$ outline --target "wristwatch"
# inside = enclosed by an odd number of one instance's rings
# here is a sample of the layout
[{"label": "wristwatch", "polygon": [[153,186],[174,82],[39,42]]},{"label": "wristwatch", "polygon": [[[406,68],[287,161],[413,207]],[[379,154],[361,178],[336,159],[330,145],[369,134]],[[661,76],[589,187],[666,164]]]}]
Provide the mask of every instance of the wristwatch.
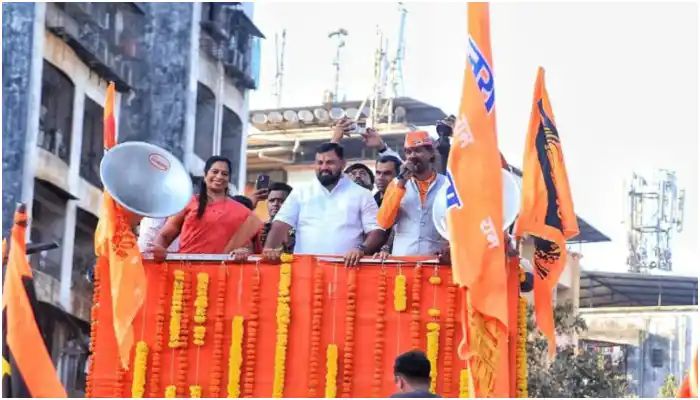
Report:
[{"label": "wristwatch", "polygon": [[364,244],[360,244],[356,247],[359,251],[360,249],[364,255],[367,255],[368,253],[368,249]]}]

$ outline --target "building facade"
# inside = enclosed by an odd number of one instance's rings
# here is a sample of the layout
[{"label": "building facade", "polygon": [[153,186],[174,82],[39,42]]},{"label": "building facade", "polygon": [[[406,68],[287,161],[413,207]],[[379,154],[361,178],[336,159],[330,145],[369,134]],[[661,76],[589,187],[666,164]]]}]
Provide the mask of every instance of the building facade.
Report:
[{"label": "building facade", "polygon": [[195,180],[203,174],[204,161],[213,154],[225,155],[233,161],[232,182],[236,191],[245,184],[248,93],[257,86],[260,32],[252,22],[252,3],[3,3],[3,237],[8,235],[16,202],[28,204],[30,221],[28,242],[37,243],[55,242],[59,248],[31,255],[39,304],[38,322],[62,380],[71,395],[83,396],[89,335],[89,319],[92,291],[91,272],[95,261],[93,239],[102,195],[99,166],[103,152],[103,109],[108,81],[114,81],[118,92],[115,104],[118,141],[144,141],[161,146],[180,158]]}]

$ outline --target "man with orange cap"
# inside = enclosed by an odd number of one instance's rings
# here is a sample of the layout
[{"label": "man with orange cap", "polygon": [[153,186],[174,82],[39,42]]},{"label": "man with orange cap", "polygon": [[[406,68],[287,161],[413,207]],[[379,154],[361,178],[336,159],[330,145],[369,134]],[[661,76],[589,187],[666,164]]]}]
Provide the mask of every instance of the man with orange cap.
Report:
[{"label": "man with orange cap", "polygon": [[448,242],[441,237],[433,223],[432,212],[433,204],[438,196],[438,190],[442,185],[446,184],[447,178],[435,170],[434,165],[436,154],[433,140],[426,131],[411,131],[406,136],[404,146],[406,161],[402,167],[399,175],[387,188],[382,204],[377,215],[377,221],[381,228],[388,229],[394,227],[395,234],[392,251],[393,255],[401,256],[412,255],[438,255],[442,257],[448,257],[449,251]]}]

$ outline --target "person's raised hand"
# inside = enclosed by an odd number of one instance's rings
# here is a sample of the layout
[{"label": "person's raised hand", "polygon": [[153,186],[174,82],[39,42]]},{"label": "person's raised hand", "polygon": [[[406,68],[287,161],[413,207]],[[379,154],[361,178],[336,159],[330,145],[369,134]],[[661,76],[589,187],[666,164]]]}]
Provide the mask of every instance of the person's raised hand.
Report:
[{"label": "person's raised hand", "polygon": [[332,128],[332,134],[330,142],[333,143],[340,143],[344,136],[350,137],[350,131],[354,123],[354,121],[346,117],[344,117],[335,123]]},{"label": "person's raised hand", "polygon": [[364,133],[361,133],[362,139],[366,147],[370,148],[383,149],[385,145],[380,135],[374,128],[368,127]]},{"label": "person's raised hand", "polygon": [[250,198],[253,204],[253,208],[255,209],[260,201],[266,200],[269,194],[269,189],[265,188],[261,188],[263,189],[258,189],[253,192],[250,196],[249,198]]}]

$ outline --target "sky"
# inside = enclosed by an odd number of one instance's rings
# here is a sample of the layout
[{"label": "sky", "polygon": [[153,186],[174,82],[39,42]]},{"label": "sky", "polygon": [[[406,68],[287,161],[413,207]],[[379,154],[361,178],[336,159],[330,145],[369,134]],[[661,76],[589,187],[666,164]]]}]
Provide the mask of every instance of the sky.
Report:
[{"label": "sky", "polygon": [[[698,238],[698,12],[696,3],[497,3],[491,4],[491,36],[495,79],[498,140],[500,149],[511,164],[521,167],[537,66],[544,66],[546,84],[558,128],[577,214],[612,239],[612,243],[577,245],[572,249],[583,252],[582,264],[585,269],[622,272],[627,270],[626,186],[635,171],[650,176],[657,167],[676,171],[679,186],[686,191],[685,222],[683,231],[672,236],[673,270],[677,274],[697,276]],[[275,62],[274,34],[287,30],[282,107],[320,105],[325,90],[333,87],[335,44],[326,35],[342,27],[349,32],[342,55],[340,94],[350,100],[361,100],[371,91],[377,25],[389,39],[390,55],[396,47],[399,16],[396,2],[325,3],[255,3],[254,22],[268,38],[262,42],[260,86],[250,97],[250,109],[275,108],[274,88]],[[438,107],[448,114],[458,111],[466,56],[466,16],[464,3],[405,3],[407,9],[404,66],[404,95]]]}]

